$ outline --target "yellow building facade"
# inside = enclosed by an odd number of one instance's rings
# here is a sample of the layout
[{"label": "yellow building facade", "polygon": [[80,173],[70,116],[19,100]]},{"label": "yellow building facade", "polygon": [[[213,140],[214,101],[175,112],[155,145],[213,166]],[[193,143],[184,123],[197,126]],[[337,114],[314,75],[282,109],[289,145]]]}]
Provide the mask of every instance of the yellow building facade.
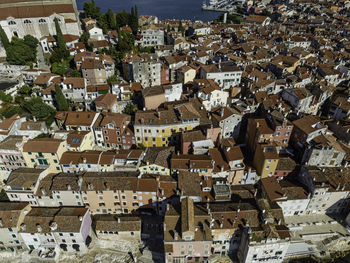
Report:
[{"label": "yellow building facade", "polygon": [[48,168],[48,173],[56,173],[61,172],[61,167],[59,161],[62,155],[67,149],[67,145],[66,141],[58,139],[46,138],[40,138],[38,139],[34,139],[30,140],[25,144],[23,145],[22,152],[23,157],[26,163],[28,168]]},{"label": "yellow building facade", "polygon": [[177,112],[173,109],[168,109],[164,110],[141,111],[137,112],[135,116],[134,132],[135,134],[136,144],[145,146],[146,147],[161,147],[168,146],[170,142],[174,141],[174,135],[177,133],[188,130],[191,130],[196,127],[200,125],[200,115],[197,113],[183,114]]}]

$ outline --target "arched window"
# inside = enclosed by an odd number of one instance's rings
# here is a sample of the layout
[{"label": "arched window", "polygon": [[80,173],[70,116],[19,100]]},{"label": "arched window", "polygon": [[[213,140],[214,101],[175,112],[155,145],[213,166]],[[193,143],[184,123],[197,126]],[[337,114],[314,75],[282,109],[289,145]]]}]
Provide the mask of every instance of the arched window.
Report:
[{"label": "arched window", "polygon": [[16,25],[16,22],[14,21],[10,21],[9,20],[8,25]]},{"label": "arched window", "polygon": [[41,18],[40,20],[39,18],[39,23],[46,23],[46,20]]},{"label": "arched window", "polygon": [[25,21],[24,19],[24,24],[31,24],[31,21],[27,19]]}]

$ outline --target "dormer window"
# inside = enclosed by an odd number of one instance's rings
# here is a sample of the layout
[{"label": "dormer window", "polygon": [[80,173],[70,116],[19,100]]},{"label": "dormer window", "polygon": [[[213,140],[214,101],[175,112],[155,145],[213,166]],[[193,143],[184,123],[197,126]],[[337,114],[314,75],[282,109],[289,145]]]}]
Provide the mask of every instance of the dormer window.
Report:
[{"label": "dormer window", "polygon": [[31,21],[27,19],[25,21],[24,19],[24,24],[31,24]]},{"label": "dormer window", "polygon": [[16,25],[16,22],[14,21],[10,21],[9,20],[8,25]]}]

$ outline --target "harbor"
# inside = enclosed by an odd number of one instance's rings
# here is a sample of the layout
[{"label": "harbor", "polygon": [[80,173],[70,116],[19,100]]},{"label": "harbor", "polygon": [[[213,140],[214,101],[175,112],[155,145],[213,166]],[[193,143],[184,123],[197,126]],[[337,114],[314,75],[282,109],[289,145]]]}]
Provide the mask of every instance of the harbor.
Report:
[{"label": "harbor", "polygon": [[211,11],[223,12],[227,12],[232,14],[236,13],[237,5],[240,5],[246,2],[243,0],[209,0],[209,3],[206,2],[208,1],[204,1],[202,5],[202,10]]}]

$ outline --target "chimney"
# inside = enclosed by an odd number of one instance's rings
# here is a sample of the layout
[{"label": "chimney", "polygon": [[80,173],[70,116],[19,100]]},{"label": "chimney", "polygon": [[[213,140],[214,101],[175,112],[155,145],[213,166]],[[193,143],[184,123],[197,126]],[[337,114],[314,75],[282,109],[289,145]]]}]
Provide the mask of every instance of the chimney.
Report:
[{"label": "chimney", "polygon": [[42,228],[39,223],[37,225],[36,223],[38,233],[41,233],[42,232]]},{"label": "chimney", "polygon": [[225,12],[224,14],[223,23],[226,24],[227,20],[227,13]]},{"label": "chimney", "polygon": [[56,230],[58,226],[56,222],[54,221],[50,223],[50,227],[51,231],[55,231]]},{"label": "chimney", "polygon": [[79,176],[79,179],[77,181],[78,186],[81,188],[83,179],[82,176]]},{"label": "chimney", "polygon": [[176,231],[174,234],[174,239],[177,240],[178,240],[178,233]]},{"label": "chimney", "polygon": [[117,222],[120,223],[121,222],[119,217],[117,217]]}]

